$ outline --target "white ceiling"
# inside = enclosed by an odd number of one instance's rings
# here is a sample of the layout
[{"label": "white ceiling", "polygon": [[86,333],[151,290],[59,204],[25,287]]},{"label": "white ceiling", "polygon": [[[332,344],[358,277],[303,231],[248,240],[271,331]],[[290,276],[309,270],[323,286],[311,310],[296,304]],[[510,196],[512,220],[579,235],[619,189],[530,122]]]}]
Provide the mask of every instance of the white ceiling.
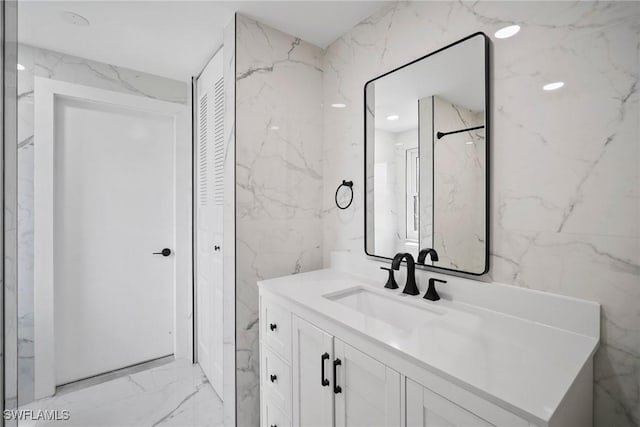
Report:
[{"label": "white ceiling", "polygon": [[[165,1],[158,0],[134,1],[100,1],[86,0],[64,1],[20,0],[19,5],[19,42],[89,59],[181,80],[197,75],[212,55],[222,43],[223,29],[230,21],[236,11],[323,48],[327,46],[355,25],[388,3],[380,1]],[[90,21],[90,26],[86,27],[72,25],[62,20],[60,14],[64,11],[70,11],[81,15]]]},{"label": "white ceiling", "polygon": [[[454,104],[476,111],[483,111],[485,107],[484,52],[484,40],[480,35],[466,41],[383,77],[375,81],[375,128],[394,132],[401,132],[418,127],[418,100],[425,97],[436,95],[445,99]],[[389,115],[398,115],[399,119],[392,121],[386,120]]]}]

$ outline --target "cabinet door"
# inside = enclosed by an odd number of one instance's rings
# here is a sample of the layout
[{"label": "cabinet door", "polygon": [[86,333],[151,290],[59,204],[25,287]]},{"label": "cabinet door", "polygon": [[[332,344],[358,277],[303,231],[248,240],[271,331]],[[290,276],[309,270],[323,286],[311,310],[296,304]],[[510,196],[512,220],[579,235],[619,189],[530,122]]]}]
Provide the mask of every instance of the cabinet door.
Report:
[{"label": "cabinet door", "polygon": [[493,425],[460,407],[454,403],[437,394],[417,383],[407,378],[406,383],[406,427],[484,427]]},{"label": "cabinet door", "polygon": [[333,388],[335,403],[335,425],[352,427],[399,426],[401,422],[401,400],[400,396],[401,386],[399,373],[336,338],[334,339],[335,357],[334,361],[336,374],[335,383]]},{"label": "cabinet door", "polygon": [[293,370],[293,426],[333,426],[333,379],[331,375],[331,363],[333,359],[333,337],[322,330],[301,319],[294,316],[292,325],[293,333],[293,356],[292,360]]}]

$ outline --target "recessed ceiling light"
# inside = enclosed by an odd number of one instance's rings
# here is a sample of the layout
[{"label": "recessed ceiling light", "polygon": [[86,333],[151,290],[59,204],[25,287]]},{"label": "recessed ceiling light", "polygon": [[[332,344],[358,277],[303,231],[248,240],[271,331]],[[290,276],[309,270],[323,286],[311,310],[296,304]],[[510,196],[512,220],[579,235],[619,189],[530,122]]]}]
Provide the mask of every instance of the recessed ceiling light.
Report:
[{"label": "recessed ceiling light", "polygon": [[25,70],[25,68],[22,64],[18,63],[17,66],[17,70],[20,71]]},{"label": "recessed ceiling light", "polygon": [[271,128],[269,129],[274,130],[279,130],[280,128],[279,126],[275,125],[269,127]]},{"label": "recessed ceiling light", "polygon": [[397,115],[390,115],[386,117],[387,120],[394,121],[399,119],[399,116]]},{"label": "recessed ceiling light", "polygon": [[563,87],[564,86],[564,82],[560,81],[557,82],[549,83],[543,86],[543,90],[547,91],[551,91],[559,89]]},{"label": "recessed ceiling light", "polygon": [[78,26],[89,26],[90,24],[89,20],[82,16],[76,13],[69,11],[63,11],[60,16],[62,20],[70,24]]},{"label": "recessed ceiling light", "polygon": [[519,32],[520,30],[520,26],[518,25],[513,25],[502,28],[495,32],[495,37],[501,39],[505,39],[513,36]]},{"label": "recessed ceiling light", "polygon": [[342,103],[334,103],[330,105],[332,106],[330,107],[337,108],[346,108],[346,104]]}]

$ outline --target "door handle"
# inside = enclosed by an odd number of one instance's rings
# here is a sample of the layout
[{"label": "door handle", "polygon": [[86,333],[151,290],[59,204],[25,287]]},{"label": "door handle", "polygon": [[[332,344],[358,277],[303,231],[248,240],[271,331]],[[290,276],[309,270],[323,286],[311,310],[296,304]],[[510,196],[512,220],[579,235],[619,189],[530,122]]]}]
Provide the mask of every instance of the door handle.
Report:
[{"label": "door handle", "polygon": [[270,376],[270,380],[273,384],[277,379],[277,375],[275,375],[271,374]]},{"label": "door handle", "polygon": [[334,394],[338,394],[342,392],[342,390],[341,386],[337,385],[337,366],[341,366],[341,360],[336,358],[333,362],[333,367],[334,387]]},{"label": "door handle", "polygon": [[214,251],[220,251],[221,247],[219,245],[215,245],[214,247]]},{"label": "door handle", "polygon": [[160,252],[156,252],[152,254],[158,254],[163,256],[166,257],[170,256],[172,252],[169,248],[165,248]]},{"label": "door handle", "polygon": [[328,386],[330,382],[329,381],[325,376],[325,360],[328,360],[331,356],[326,352],[321,355],[321,384],[323,387]]}]

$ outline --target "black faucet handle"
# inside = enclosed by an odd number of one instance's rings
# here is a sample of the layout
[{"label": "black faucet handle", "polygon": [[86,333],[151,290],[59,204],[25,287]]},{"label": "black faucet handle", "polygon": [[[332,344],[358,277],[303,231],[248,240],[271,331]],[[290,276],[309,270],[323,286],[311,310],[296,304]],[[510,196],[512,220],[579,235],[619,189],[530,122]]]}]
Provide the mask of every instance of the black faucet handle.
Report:
[{"label": "black faucet handle", "polygon": [[386,283],[384,287],[388,289],[396,289],[399,287],[396,282],[394,276],[393,269],[388,267],[380,267],[380,269],[388,271],[388,278]]},{"label": "black faucet handle", "polygon": [[435,278],[431,278],[428,282],[428,289],[426,293],[423,298],[428,299],[432,301],[436,301],[440,299],[440,297],[437,292],[435,288],[435,284],[436,282],[441,283],[448,283],[444,280],[437,279]]}]

